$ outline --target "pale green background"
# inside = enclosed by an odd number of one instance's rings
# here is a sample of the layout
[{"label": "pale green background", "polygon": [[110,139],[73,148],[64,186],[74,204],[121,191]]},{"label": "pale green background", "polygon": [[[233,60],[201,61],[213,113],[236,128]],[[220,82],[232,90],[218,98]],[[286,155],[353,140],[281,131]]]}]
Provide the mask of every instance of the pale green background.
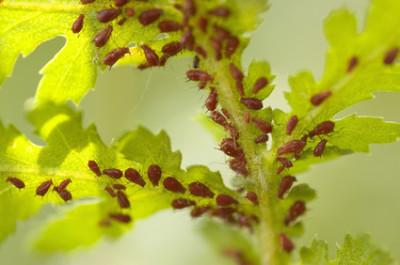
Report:
[{"label": "pale green background", "polygon": [[[106,142],[139,124],[143,124],[156,131],[164,127],[172,138],[173,146],[183,152],[184,164],[201,163],[209,165],[213,169],[219,169],[226,175],[232,174],[224,164],[224,156],[217,150],[212,138],[192,117],[205,110],[202,104],[206,95],[195,88],[195,84],[186,82],[183,73],[190,65],[190,60],[175,60],[165,68],[140,72],[131,68],[115,69],[100,76],[95,91],[90,93],[82,103],[86,123],[95,122]],[[299,179],[310,182],[319,192],[319,199],[308,206],[310,210],[306,217],[306,235],[299,245],[309,241],[317,234],[319,238],[328,240],[331,247],[347,233],[368,232],[382,245],[393,252],[400,260],[400,158],[400,143],[389,145],[372,146],[372,155],[355,155],[316,167]],[[135,229],[116,242],[102,242],[93,248],[68,255],[62,254],[46,257],[30,253],[27,246],[22,239],[28,238],[40,222],[40,216],[26,225],[19,225],[17,234],[0,247],[0,265],[7,265],[92,265],[198,265],[229,264],[217,257],[207,246],[205,242],[195,231],[195,227],[186,212],[174,213],[166,211],[144,221],[138,222]],[[323,64],[326,45],[322,33],[322,19],[334,8],[349,6],[361,19],[365,13],[368,0],[273,0],[271,10],[264,16],[265,20],[256,33],[245,55],[246,65],[252,58],[270,60],[274,72],[278,75],[276,91],[268,102],[275,107],[288,108],[281,93],[288,89],[287,76],[303,69],[310,69],[319,77]],[[14,124],[23,132],[30,132],[31,128],[25,120],[24,107],[26,99],[32,96],[39,79],[38,71],[62,45],[63,40],[59,39],[43,45],[29,58],[19,61],[12,78],[7,81],[0,93],[0,116],[4,122]],[[357,105],[350,111],[362,114],[373,114],[383,116],[387,119],[400,121],[400,95],[379,94],[375,101]]]}]

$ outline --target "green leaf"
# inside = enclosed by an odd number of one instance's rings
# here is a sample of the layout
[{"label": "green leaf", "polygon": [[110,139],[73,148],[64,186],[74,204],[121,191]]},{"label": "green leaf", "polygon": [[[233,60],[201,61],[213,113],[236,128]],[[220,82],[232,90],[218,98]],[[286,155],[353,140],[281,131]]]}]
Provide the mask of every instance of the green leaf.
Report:
[{"label": "green leaf", "polygon": [[327,265],[329,264],[328,259],[328,246],[326,242],[318,240],[314,240],[312,243],[311,247],[307,248],[308,247],[303,247],[300,252],[301,259],[303,265]]},{"label": "green leaf", "polygon": [[268,97],[272,92],[274,88],[274,86],[271,82],[276,78],[271,73],[270,65],[266,62],[262,61],[253,61],[250,65],[248,70],[248,74],[246,76],[244,81],[245,87],[245,94],[250,96],[254,96],[253,89],[253,87],[256,82],[259,78],[263,77],[267,79],[268,85],[258,92],[255,96],[257,98],[262,100]]}]

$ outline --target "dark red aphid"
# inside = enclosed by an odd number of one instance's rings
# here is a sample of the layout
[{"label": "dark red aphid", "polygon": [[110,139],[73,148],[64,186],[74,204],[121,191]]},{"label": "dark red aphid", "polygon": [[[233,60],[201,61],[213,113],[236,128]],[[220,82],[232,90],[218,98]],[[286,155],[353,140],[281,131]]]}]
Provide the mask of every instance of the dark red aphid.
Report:
[{"label": "dark red aphid", "polygon": [[81,0],[79,1],[83,4],[89,4],[95,2],[95,0]]},{"label": "dark red aphid", "polygon": [[218,95],[215,89],[212,89],[210,92],[210,93],[206,100],[205,104],[206,108],[210,111],[214,111],[216,108],[218,104]]},{"label": "dark red aphid", "polygon": [[221,6],[212,9],[208,11],[208,14],[220,17],[225,17],[223,18],[229,17],[231,13],[230,9],[226,7]]},{"label": "dark red aphid", "polygon": [[278,148],[278,155],[289,154],[289,153],[300,154],[303,150],[306,144],[306,142],[302,140],[293,140],[289,142]]},{"label": "dark red aphid", "polygon": [[215,55],[215,61],[216,59],[218,61],[222,59],[222,49],[223,45],[222,41],[214,37],[212,37],[211,39],[210,37],[210,42],[212,47],[213,47]]},{"label": "dark red aphid", "polygon": [[298,123],[298,121],[299,121],[297,116],[295,115],[293,115],[293,117],[292,115],[288,121],[286,128],[286,133],[289,135],[291,135],[293,131],[296,127]]},{"label": "dark red aphid", "polygon": [[82,14],[80,14],[76,20],[74,22],[71,28],[72,32],[74,33],[78,33],[82,30],[84,21],[84,15]]},{"label": "dark red aphid", "polygon": [[284,251],[288,253],[292,252],[294,249],[294,245],[293,243],[285,234],[281,233],[280,236],[280,240],[281,246]]},{"label": "dark red aphid", "polygon": [[175,209],[182,209],[196,205],[195,204],[195,202],[191,200],[183,198],[179,198],[172,201],[171,206]]},{"label": "dark red aphid", "polygon": [[154,164],[149,166],[147,173],[150,181],[152,182],[153,186],[158,186],[160,178],[161,178],[162,173],[161,168],[157,165]]},{"label": "dark red aphid", "polygon": [[108,186],[106,186],[104,190],[112,197],[115,197],[116,195],[116,194],[112,187]]},{"label": "dark red aphid", "polygon": [[134,183],[142,187],[143,187],[147,184],[146,183],[138,171],[132,168],[129,168],[125,170],[125,178]]},{"label": "dark red aphid", "polygon": [[114,0],[114,2],[115,6],[120,7],[124,6],[125,5],[130,1],[128,0]]},{"label": "dark red aphid", "polygon": [[269,139],[269,138],[268,134],[263,134],[255,138],[254,142],[257,144],[259,144],[266,143]]},{"label": "dark red aphid", "polygon": [[126,186],[122,184],[116,183],[117,184],[113,184],[112,187],[116,190],[126,190]]},{"label": "dark red aphid", "polygon": [[123,18],[121,19],[116,23],[121,26],[126,22],[127,18]]},{"label": "dark red aphid", "polygon": [[119,222],[123,223],[127,223],[131,222],[132,219],[131,218],[129,215],[117,213],[111,213],[110,212],[109,217],[112,219]]},{"label": "dark red aphid", "polygon": [[279,187],[278,194],[278,198],[282,199],[283,197],[292,186],[293,184],[296,180],[296,178],[292,176],[288,175],[282,178]]},{"label": "dark red aphid", "polygon": [[267,133],[265,134],[272,132],[272,125],[268,122],[260,119],[254,118],[251,120],[258,129],[264,133]]},{"label": "dark red aphid", "polygon": [[98,176],[101,176],[102,174],[100,168],[97,163],[96,161],[90,160],[88,162],[88,166],[90,170]]},{"label": "dark red aphid", "polygon": [[126,54],[130,52],[129,48],[125,47],[121,47],[123,48],[117,48],[113,50],[109,53],[106,56],[103,61],[104,64],[107,65],[111,66],[113,65]]},{"label": "dark red aphid", "polygon": [[191,30],[186,30],[188,31],[185,31],[181,39],[181,42],[183,46],[189,50],[193,50],[195,43],[195,39],[193,35]]},{"label": "dark red aphid", "polygon": [[309,134],[309,135],[311,138],[315,136],[320,135],[328,134],[332,132],[334,132],[333,131],[335,127],[335,123],[332,121],[324,121],[316,126]]},{"label": "dark red aphid", "polygon": [[105,169],[103,170],[103,174],[104,174],[112,178],[117,179],[121,178],[123,174],[121,170],[113,168],[109,168],[111,169]]},{"label": "dark red aphid", "polygon": [[173,20],[162,20],[164,21],[159,22],[158,27],[161,33],[162,32],[173,32],[178,31],[182,29],[182,25],[178,22]]},{"label": "dark red aphid", "polygon": [[263,108],[263,104],[262,101],[256,98],[243,98],[240,100],[243,105],[245,105],[248,109],[253,110],[259,110]]},{"label": "dark red aphid", "polygon": [[167,55],[170,56],[176,55],[178,53],[182,50],[182,44],[179,42],[172,42],[165,44],[162,48],[162,52]]},{"label": "dark red aphid", "polygon": [[288,225],[292,222],[296,220],[297,218],[305,213],[306,209],[305,203],[302,201],[296,201],[290,208],[287,216],[285,220],[285,224]]},{"label": "dark red aphid", "polygon": [[208,24],[208,20],[204,17],[200,17],[198,21],[198,25],[200,29],[203,33],[206,33],[207,32]]},{"label": "dark red aphid", "polygon": [[132,8],[127,8],[125,11],[126,16],[129,17],[133,17],[135,14],[136,13],[134,9]]},{"label": "dark red aphid", "polygon": [[189,184],[189,190],[192,195],[205,198],[212,198],[214,197],[214,193],[204,184],[199,182],[191,182],[193,183]]},{"label": "dark red aphid", "polygon": [[242,154],[243,153],[241,149],[240,149],[235,141],[231,138],[224,138],[220,144],[220,150],[222,151],[227,155],[232,157],[236,157]]},{"label": "dark red aphid", "polygon": [[196,81],[204,81],[206,82],[211,81],[214,79],[206,72],[201,70],[195,69],[194,70],[190,70],[186,72],[187,77],[189,80]]},{"label": "dark red aphid", "polygon": [[130,204],[129,200],[127,196],[123,191],[119,190],[118,190],[116,194],[117,198],[120,208],[130,208]]},{"label": "dark red aphid", "polygon": [[225,194],[218,194],[216,198],[216,203],[220,206],[229,206],[233,204],[237,204],[238,202],[238,201],[229,195]]},{"label": "dark red aphid", "polygon": [[161,9],[155,8],[154,9],[150,9],[142,12],[139,16],[139,21],[142,25],[146,26],[153,23],[154,22],[159,19],[163,12]]},{"label": "dark red aphid", "polygon": [[399,52],[400,51],[398,47],[394,47],[396,48],[393,48],[386,53],[383,61],[385,65],[392,65],[394,63],[398,56]]},{"label": "dark red aphid", "polygon": [[56,187],[55,188],[56,191],[65,190],[70,183],[72,183],[72,180],[68,178],[68,179],[63,180],[60,184]]},{"label": "dark red aphid", "polygon": [[147,63],[150,66],[154,66],[159,65],[159,57],[155,51],[148,46],[146,45],[142,45],[141,48],[143,49],[145,57],[146,57]]},{"label": "dark red aphid", "polygon": [[230,160],[229,163],[230,168],[237,173],[244,176],[248,176],[249,172],[247,168],[246,161],[241,157],[237,157],[235,158]]},{"label": "dark red aphid", "polygon": [[239,133],[235,126],[231,124],[227,124],[225,127],[225,128],[229,133],[234,140],[236,141],[239,137]]},{"label": "dark red aphid", "polygon": [[259,78],[258,78],[253,86],[252,92],[255,94],[256,94],[261,90],[267,86],[269,82],[267,78],[265,77],[261,77]]},{"label": "dark red aphid", "polygon": [[230,223],[235,223],[235,218],[234,220],[233,215],[236,211],[237,210],[231,207],[224,207],[222,208],[217,208],[212,210],[211,215],[217,217],[218,217]]},{"label": "dark red aphid", "polygon": [[36,195],[40,196],[44,196],[48,191],[53,184],[52,180],[47,180],[49,181],[46,181],[42,183],[37,187],[36,191]]},{"label": "dark red aphid", "polygon": [[184,193],[186,190],[183,186],[175,177],[171,176],[164,179],[163,184],[165,188],[166,189],[172,192],[179,193]]},{"label": "dark red aphid", "polygon": [[235,64],[231,63],[229,66],[229,69],[232,77],[235,81],[239,81],[241,82],[243,80],[244,76],[242,72]]},{"label": "dark red aphid", "polygon": [[194,218],[200,217],[210,210],[211,210],[211,206],[199,206],[201,207],[196,207],[191,210],[191,216]]},{"label": "dark red aphid", "polygon": [[359,63],[359,59],[358,58],[354,56],[355,57],[350,58],[349,62],[348,63],[347,72],[350,73],[354,70]]},{"label": "dark red aphid", "polygon": [[319,106],[321,104],[328,98],[332,95],[332,92],[328,90],[324,91],[323,91],[316,94],[311,97],[310,102],[315,106]]},{"label": "dark red aphid", "polygon": [[94,39],[95,46],[99,48],[104,46],[107,42],[111,36],[113,29],[113,28],[110,24],[108,27],[97,33]]},{"label": "dark red aphid", "polygon": [[313,151],[314,156],[318,157],[322,156],[323,152],[324,153],[327,142],[328,141],[324,139],[322,140],[318,143]]},{"label": "dark red aphid", "polygon": [[247,191],[246,198],[254,204],[257,205],[259,204],[258,197],[256,193],[254,192],[250,192],[252,191],[248,192]]},{"label": "dark red aphid", "polygon": [[106,9],[102,10],[97,13],[97,20],[103,23],[106,23],[111,21],[118,17],[121,13],[121,10],[112,8],[108,9]]},{"label": "dark red aphid", "polygon": [[62,199],[66,202],[72,200],[72,195],[69,191],[65,189],[59,190],[57,189],[56,191]]},{"label": "dark red aphid", "polygon": [[216,111],[212,111],[210,116],[213,121],[220,125],[224,127],[227,125],[227,121],[226,119],[220,112]]},{"label": "dark red aphid", "polygon": [[284,157],[279,157],[278,156],[277,161],[281,163],[283,167],[288,168],[292,167],[293,165],[293,163],[288,159]]},{"label": "dark red aphid", "polygon": [[15,186],[16,188],[21,189],[25,187],[25,183],[20,179],[16,177],[9,177],[5,180]]},{"label": "dark red aphid", "polygon": [[231,36],[227,38],[226,45],[226,49],[225,53],[226,57],[230,58],[236,51],[239,46],[240,42],[238,38],[234,36]]}]

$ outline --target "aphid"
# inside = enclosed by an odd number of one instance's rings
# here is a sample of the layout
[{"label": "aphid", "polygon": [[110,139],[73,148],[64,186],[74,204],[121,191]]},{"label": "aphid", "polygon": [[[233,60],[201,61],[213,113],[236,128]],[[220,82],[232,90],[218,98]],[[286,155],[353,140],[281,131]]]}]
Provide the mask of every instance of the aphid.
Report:
[{"label": "aphid", "polygon": [[207,54],[206,50],[202,47],[198,45],[194,48],[194,49],[196,53],[200,55],[204,58],[207,58]]},{"label": "aphid", "polygon": [[128,3],[129,0],[114,0],[114,2],[115,6],[120,7],[121,7]]},{"label": "aphid", "polygon": [[358,58],[354,56],[354,57],[351,58],[348,63],[347,72],[350,73],[352,72],[359,63],[359,59]]},{"label": "aphid", "polygon": [[237,157],[235,158],[230,160],[229,163],[230,168],[237,173],[244,176],[248,176],[249,172],[247,168],[246,161],[243,159],[239,157]]},{"label": "aphid", "polygon": [[226,49],[225,53],[226,57],[230,58],[236,51],[239,46],[240,42],[238,38],[234,36],[230,36],[227,40],[226,45]]},{"label": "aphid", "polygon": [[150,181],[152,182],[153,186],[158,186],[160,178],[161,178],[162,173],[161,168],[157,165],[154,164],[149,166],[147,173]]},{"label": "aphid", "polygon": [[44,196],[48,191],[52,185],[53,184],[52,180],[47,180],[49,181],[46,181],[42,183],[37,187],[36,191],[36,195],[40,196]]},{"label": "aphid", "polygon": [[208,11],[208,14],[220,17],[224,17],[225,18],[230,16],[231,12],[227,7],[219,6],[221,7],[217,7]]},{"label": "aphid", "polygon": [[215,60],[219,61],[220,60],[222,59],[222,45],[223,47],[222,41],[215,38],[210,38],[210,41],[212,46],[214,50],[215,56]]},{"label": "aphid", "polygon": [[153,66],[159,65],[159,57],[155,51],[148,46],[146,45],[142,45],[141,48],[143,49],[147,62],[148,65]]},{"label": "aphid", "polygon": [[113,50],[109,53],[106,56],[103,61],[104,64],[107,65],[111,66],[113,65],[126,54],[130,52],[129,48],[125,47],[121,47],[123,48],[117,48]]},{"label": "aphid", "polygon": [[179,198],[172,201],[171,206],[175,209],[182,209],[196,205],[195,204],[195,202],[191,200],[182,198]]},{"label": "aphid", "polygon": [[283,197],[292,186],[295,181],[298,180],[294,177],[289,175],[282,177],[279,187],[278,194],[278,198],[282,199]]},{"label": "aphid", "polygon": [[225,194],[218,194],[216,198],[216,203],[220,206],[229,206],[233,204],[237,204],[238,202],[238,201],[229,195]]},{"label": "aphid", "polygon": [[132,8],[127,8],[125,11],[126,16],[129,17],[133,17],[135,14],[136,13],[134,9]]},{"label": "aphid", "polygon": [[20,179],[16,177],[9,177],[5,180],[15,186],[16,188],[21,189],[25,187],[25,183]]},{"label": "aphid", "polygon": [[263,104],[262,101],[256,98],[243,98],[240,100],[243,105],[245,105],[248,109],[253,110],[259,110],[263,108]]},{"label": "aphid", "polygon": [[189,190],[192,195],[205,198],[212,198],[214,197],[214,193],[204,184],[200,182],[191,182],[193,183],[189,184]]},{"label": "aphid", "polygon": [[129,215],[117,213],[111,213],[110,212],[109,217],[112,219],[119,222],[123,223],[127,223],[131,222],[132,219],[131,218]]},{"label": "aphid", "polygon": [[170,56],[176,55],[178,53],[182,50],[182,44],[179,42],[172,42],[165,44],[162,48],[162,52],[167,55]]},{"label": "aphid", "polygon": [[221,109],[222,113],[226,116],[224,117],[227,117],[228,119],[231,118],[231,116],[228,111],[224,108]]},{"label": "aphid", "polygon": [[172,192],[179,193],[184,193],[186,190],[183,186],[175,177],[171,176],[164,179],[163,184],[165,188],[166,189]]},{"label": "aphid", "polygon": [[256,193],[251,191],[249,192],[247,192],[246,197],[246,198],[254,204],[257,205],[259,204],[258,197]]},{"label": "aphid", "polygon": [[197,10],[194,0],[185,0],[184,4],[183,5],[183,11],[185,15],[186,16],[190,17],[195,15]]},{"label": "aphid", "polygon": [[200,60],[200,59],[197,55],[193,57],[193,68],[195,69],[199,68]]},{"label": "aphid", "polygon": [[178,22],[171,20],[164,20],[160,22],[159,21],[158,27],[161,33],[162,32],[173,32],[178,31],[182,29],[182,25]]},{"label": "aphid", "polygon": [[400,48],[397,47],[393,48],[386,53],[383,61],[385,65],[392,65],[395,61],[399,53],[399,49]]},{"label": "aphid", "polygon": [[231,63],[229,66],[230,73],[232,77],[235,81],[240,81],[241,83],[244,77],[243,73],[242,72],[235,64]]},{"label": "aphid", "polygon": [[117,24],[121,26],[125,23],[127,19],[125,18],[120,19],[117,23]]},{"label": "aphid", "polygon": [[129,200],[127,196],[123,191],[119,190],[118,190],[116,194],[117,198],[120,208],[130,208],[130,204]]},{"label": "aphid", "polygon": [[186,73],[188,79],[194,81],[204,81],[206,82],[211,81],[214,79],[206,72],[201,70],[195,69],[193,70],[188,70]]},{"label": "aphid", "polygon": [[297,116],[295,115],[293,115],[293,117],[292,115],[288,121],[286,128],[286,133],[289,135],[291,135],[293,131],[296,127],[298,123],[298,121],[299,121]]},{"label": "aphid", "polygon": [[284,251],[288,253],[292,252],[294,248],[294,244],[293,243],[285,234],[281,233],[280,236],[280,240],[281,246]]},{"label": "aphid", "polygon": [[113,184],[112,187],[117,190],[126,190],[126,186],[122,184],[116,183],[117,184]]},{"label": "aphid", "polygon": [[80,14],[73,24],[71,29],[73,33],[78,33],[82,30],[84,21],[84,15],[82,14]]},{"label": "aphid", "polygon": [[204,17],[200,17],[198,21],[198,25],[200,29],[203,33],[206,33],[207,31],[208,24],[208,20]]},{"label": "aphid", "polygon": [[261,90],[267,86],[269,82],[267,78],[265,77],[261,77],[257,79],[253,86],[252,92],[255,94],[256,94]]},{"label": "aphid", "polygon": [[72,183],[72,180],[68,178],[68,179],[63,180],[56,188],[55,186],[55,190],[58,191],[66,189],[69,184]]},{"label": "aphid", "polygon": [[109,8],[111,9],[106,9],[102,10],[97,13],[97,20],[103,23],[105,23],[109,22],[113,20],[119,16],[121,12],[119,9]]},{"label": "aphid", "polygon": [[334,132],[333,131],[335,127],[335,123],[332,121],[324,121],[316,126],[309,134],[309,135],[311,138],[318,135],[328,134],[332,132]]},{"label": "aphid", "polygon": [[146,183],[138,171],[132,168],[129,168],[125,170],[125,178],[134,183],[142,187],[143,187],[147,184]]},{"label": "aphid", "polygon": [[196,207],[191,210],[191,216],[194,218],[200,217],[210,210],[211,210],[211,206],[199,206],[201,207]]},{"label": "aphid", "polygon": [[260,119],[254,118],[251,120],[256,127],[261,131],[266,134],[272,132],[272,125],[268,122]]},{"label": "aphid", "polygon": [[223,41],[230,37],[231,35],[231,33],[226,29],[216,24],[214,24],[213,27],[215,35],[215,38],[219,40],[219,41]]},{"label": "aphid", "polygon": [[97,33],[94,39],[95,46],[99,48],[104,46],[107,42],[111,36],[113,29],[113,28],[110,24],[108,27]]},{"label": "aphid", "polygon": [[315,106],[319,106],[321,104],[328,98],[332,95],[332,92],[328,90],[324,91],[323,91],[316,94],[311,97],[310,102]]},{"label": "aphid", "polygon": [[206,108],[210,111],[214,111],[216,108],[218,104],[218,95],[215,89],[212,89],[210,92],[210,93],[206,100],[205,104]]},{"label": "aphid", "polygon": [[224,152],[227,155],[232,157],[236,157],[242,154],[243,153],[241,149],[237,146],[236,142],[231,138],[224,138],[220,144],[220,150]]},{"label": "aphid", "polygon": [[284,157],[278,157],[277,160],[279,162],[283,165],[283,167],[287,168],[291,168],[293,165],[293,163],[288,159]]},{"label": "aphid", "polygon": [[278,148],[278,155],[288,154],[291,153],[300,154],[303,150],[306,144],[306,142],[302,140],[293,140],[289,142]]},{"label": "aphid", "polygon": [[226,119],[220,112],[216,111],[212,111],[210,116],[213,121],[220,125],[224,127],[227,125],[227,121]]},{"label": "aphid", "polygon": [[64,189],[62,190],[56,190],[56,191],[62,199],[66,202],[70,200],[72,200],[72,195],[68,190]]},{"label": "aphid", "polygon": [[170,57],[169,55],[165,54],[163,54],[160,59],[159,65],[162,66],[164,66],[167,62]]},{"label": "aphid", "polygon": [[95,0],[81,0],[79,1],[83,4],[89,4],[95,2]]},{"label": "aphid", "polygon": [[263,134],[255,138],[254,142],[257,144],[259,144],[266,143],[269,139],[269,138],[268,134]]},{"label": "aphid", "polygon": [[154,22],[159,19],[163,12],[161,9],[155,8],[154,9],[150,9],[142,12],[139,16],[139,21],[142,25],[146,26],[153,23]]},{"label": "aphid", "polygon": [[181,39],[181,42],[183,46],[189,50],[193,50],[195,43],[195,37],[193,35],[191,30],[186,30],[188,31],[185,31]]},{"label": "aphid", "polygon": [[96,161],[92,160],[89,160],[88,162],[88,166],[90,170],[98,176],[101,176],[102,174],[100,169]]},{"label": "aphid", "polygon": [[305,213],[306,209],[305,203],[302,201],[296,201],[290,208],[287,216],[285,220],[285,224],[288,225],[292,222],[296,220],[297,218]]},{"label": "aphid", "polygon": [[112,197],[115,197],[116,195],[116,194],[112,187],[108,186],[106,186],[104,190]]},{"label": "aphid", "polygon": [[314,156],[318,157],[322,156],[323,152],[324,153],[327,142],[328,141],[324,139],[322,140],[318,143],[313,151]]},{"label": "aphid", "polygon": [[103,174],[104,174],[112,178],[117,179],[121,178],[123,174],[121,170],[113,168],[109,168],[111,169],[105,169],[103,170]]},{"label": "aphid", "polygon": [[234,223],[235,221],[234,217],[233,219],[233,215],[236,211],[234,208],[230,207],[224,207],[222,208],[217,208],[212,210],[211,215],[217,217],[218,217],[230,223]]}]

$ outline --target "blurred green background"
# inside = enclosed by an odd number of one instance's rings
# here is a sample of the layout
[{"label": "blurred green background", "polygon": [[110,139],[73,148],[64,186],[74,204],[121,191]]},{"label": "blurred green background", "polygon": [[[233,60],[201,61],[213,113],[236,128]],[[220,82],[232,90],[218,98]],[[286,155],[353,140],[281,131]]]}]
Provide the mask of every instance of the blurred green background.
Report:
[{"label": "blurred green background", "polygon": [[[106,143],[114,138],[142,123],[154,131],[164,129],[170,134],[174,148],[183,151],[184,165],[197,163],[206,164],[215,170],[220,170],[228,177],[231,173],[224,164],[225,158],[217,149],[212,137],[195,121],[196,114],[204,112],[203,102],[207,95],[197,90],[195,84],[186,82],[183,73],[191,64],[190,59],[176,59],[164,69],[155,69],[141,72],[131,68],[121,68],[108,71],[100,76],[95,89],[84,99],[82,106],[86,125],[94,121]],[[400,259],[400,143],[396,144],[373,146],[369,155],[362,154],[349,156],[323,165],[319,165],[300,177],[301,181],[309,182],[318,191],[319,199],[309,205],[310,210],[305,218],[306,234],[298,245],[306,244],[314,237],[327,240],[332,247],[348,233],[368,232],[379,243]],[[116,265],[178,265],[231,264],[215,254],[196,230],[196,222],[192,222],[186,212],[173,213],[167,210],[147,220],[138,222],[132,231],[116,242],[102,242],[90,249],[67,254],[57,254],[50,256],[43,256],[29,252],[27,240],[41,221],[40,216],[18,226],[17,233],[6,241],[0,248],[1,265],[34,265],[38,264],[65,265],[111,264]],[[244,59],[246,65],[253,59],[266,59],[271,63],[273,71],[278,77],[276,90],[268,102],[271,106],[288,109],[282,93],[288,89],[287,77],[303,69],[311,69],[317,77],[322,73],[326,44],[322,31],[322,22],[332,9],[346,6],[353,10],[361,20],[365,16],[368,0],[271,0],[271,10],[265,14],[263,23],[255,33]],[[31,136],[32,129],[26,121],[24,110],[27,99],[33,96],[40,77],[36,72],[63,46],[64,40],[60,38],[44,44],[30,57],[18,61],[13,77],[8,80],[0,92],[0,115],[3,122],[15,124],[19,129]],[[340,116],[353,112],[383,116],[388,120],[400,121],[400,95],[379,94],[374,101],[360,104]]]}]

